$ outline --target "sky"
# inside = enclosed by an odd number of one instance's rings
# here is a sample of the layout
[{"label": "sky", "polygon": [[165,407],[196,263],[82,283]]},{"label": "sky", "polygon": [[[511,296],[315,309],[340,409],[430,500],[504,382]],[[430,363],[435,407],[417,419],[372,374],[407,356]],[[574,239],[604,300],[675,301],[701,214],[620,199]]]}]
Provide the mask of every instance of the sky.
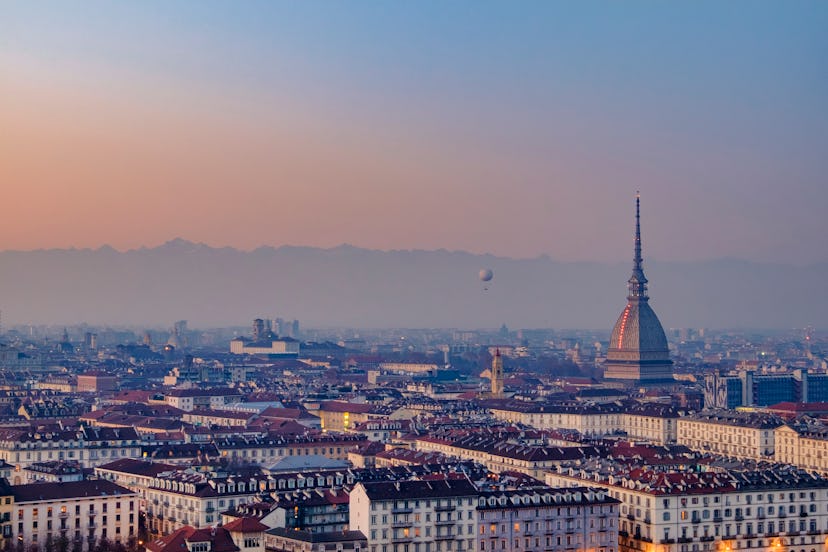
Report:
[{"label": "sky", "polygon": [[565,261],[618,261],[630,258],[635,192],[641,190],[645,257],[674,261],[729,258],[801,264],[828,261],[824,238],[828,229],[828,3],[819,1],[771,2],[491,2],[483,1],[353,2],[97,2],[1,2],[0,14],[0,250],[112,246],[120,250],[156,246],[174,238],[243,249],[291,244],[332,248],[343,243],[374,249],[450,249],[525,259],[543,255]]}]

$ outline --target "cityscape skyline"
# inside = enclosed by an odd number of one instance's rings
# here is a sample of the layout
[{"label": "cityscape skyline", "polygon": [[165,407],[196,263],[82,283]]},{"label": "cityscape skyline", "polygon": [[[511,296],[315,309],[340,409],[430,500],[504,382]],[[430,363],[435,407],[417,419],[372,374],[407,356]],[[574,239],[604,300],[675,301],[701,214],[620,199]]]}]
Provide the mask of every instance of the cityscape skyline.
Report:
[{"label": "cityscape skyline", "polygon": [[824,248],[828,128],[828,3],[595,1],[356,2],[48,0],[0,3],[0,349],[0,550],[12,552],[828,552],[828,249]]},{"label": "cityscape skyline", "polygon": [[823,146],[828,136],[824,63],[828,9],[821,3],[751,3],[751,10],[710,2],[681,5],[528,4],[523,11],[495,3],[457,4],[307,6],[280,4],[86,4],[84,9],[56,3],[6,3],[0,6],[0,67],[4,76],[0,171],[9,208],[0,222],[0,251],[111,246],[121,250],[156,246],[175,238],[243,249],[285,245],[334,247],[345,242],[369,249],[460,250],[516,258],[550,257],[564,261],[626,261],[628,233],[622,205],[640,188],[648,206],[648,257],[656,260],[685,261],[732,258],[803,265],[828,260],[820,239],[826,232]]}]

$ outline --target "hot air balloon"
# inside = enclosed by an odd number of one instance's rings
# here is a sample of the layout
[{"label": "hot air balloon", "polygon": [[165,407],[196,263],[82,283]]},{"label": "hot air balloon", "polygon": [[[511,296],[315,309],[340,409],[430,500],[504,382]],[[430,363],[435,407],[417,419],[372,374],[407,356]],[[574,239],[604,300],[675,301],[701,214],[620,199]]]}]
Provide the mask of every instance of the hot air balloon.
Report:
[{"label": "hot air balloon", "polygon": [[488,291],[488,282],[492,281],[493,275],[493,271],[490,269],[481,269],[479,272],[479,278],[484,284],[484,291]]}]

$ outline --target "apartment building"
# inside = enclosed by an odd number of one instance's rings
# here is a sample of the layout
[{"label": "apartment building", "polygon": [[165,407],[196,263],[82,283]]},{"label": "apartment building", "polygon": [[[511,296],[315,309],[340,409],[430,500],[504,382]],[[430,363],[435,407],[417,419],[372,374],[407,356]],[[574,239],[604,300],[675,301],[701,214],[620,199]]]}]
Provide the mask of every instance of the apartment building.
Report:
[{"label": "apartment building", "polygon": [[222,410],[226,405],[240,401],[240,393],[237,389],[221,387],[223,388],[197,389],[174,389],[168,392],[165,396],[165,402],[172,407],[189,412],[199,408],[204,409]]},{"label": "apartment building", "polygon": [[755,413],[743,413],[728,411],[709,411],[677,419],[677,444],[686,446],[692,449],[741,459],[764,460],[773,460],[775,448],[775,430],[784,424],[777,416]]},{"label": "apartment building", "polygon": [[[83,427],[78,430],[43,432],[32,431],[28,429],[10,429],[0,430],[0,458],[20,469],[24,469],[35,463],[54,461],[75,461],[85,468],[90,468],[122,458],[138,458],[141,454],[142,439],[133,428],[111,428]],[[12,484],[23,483],[22,476],[14,474]]]},{"label": "apartment building", "polygon": [[[260,501],[262,496],[277,493],[286,493],[345,487],[354,484],[354,474],[348,471],[330,471],[265,474],[255,469],[244,469],[234,473],[194,471],[180,469],[159,474],[150,482],[146,490],[146,509],[147,527],[153,534],[167,534],[189,524],[201,527],[215,524],[221,521],[221,513],[245,504]],[[308,516],[315,510],[308,510]]]},{"label": "apartment building", "polygon": [[677,434],[677,421],[681,413],[673,406],[654,403],[641,403],[633,401],[597,404],[570,404],[504,403],[500,402],[490,405],[490,411],[496,419],[513,423],[519,423],[541,429],[563,429],[576,431],[585,436],[596,438],[623,433],[632,438],[649,441],[656,444],[669,444],[675,442]]},{"label": "apartment building", "polygon": [[14,511],[14,494],[7,478],[0,478],[0,547],[5,548],[7,543],[12,536],[12,515]]},{"label": "apartment building", "polygon": [[174,465],[155,462],[150,462],[134,459],[123,459],[98,466],[93,471],[98,478],[110,481],[118,485],[129,489],[139,495],[139,507],[141,511],[146,511],[147,491],[159,474],[172,471],[178,468]]},{"label": "apartment building", "polygon": [[268,552],[364,552],[367,548],[367,539],[360,531],[341,531],[322,533],[316,533],[300,530],[293,530],[279,527],[266,531],[265,536],[265,547]]},{"label": "apartment building", "polygon": [[480,492],[477,503],[477,551],[504,551],[545,552],[587,549],[596,552],[616,552],[618,543],[619,500],[610,497],[605,489],[594,489],[585,487],[566,489],[540,487],[528,489]]},{"label": "apartment building", "polygon": [[680,413],[674,406],[655,403],[632,403],[621,415],[621,430],[630,438],[638,440],[645,440],[654,444],[663,445],[675,443],[677,438],[677,429]]},{"label": "apartment building", "polygon": [[497,401],[489,405],[491,414],[496,419],[512,423],[519,423],[541,429],[567,429],[576,431],[585,436],[592,437],[601,437],[615,433],[622,427],[622,407],[616,403],[604,404],[562,404],[548,403],[544,404]]},{"label": "apartment building", "polygon": [[624,552],[657,550],[661,552],[703,552],[721,550],[800,550],[822,552],[828,533],[828,480],[789,466],[756,465],[752,464],[730,468],[706,466],[698,472],[685,465],[663,466],[636,466],[603,459],[576,465],[562,466],[546,475],[546,483],[552,486],[573,487],[588,485],[605,489],[608,495],[620,500],[619,550]]},{"label": "apartment building", "polygon": [[416,451],[437,452],[450,457],[473,460],[482,464],[495,473],[506,471],[518,471],[539,479],[543,479],[545,471],[564,461],[597,456],[601,453],[597,448],[589,446],[552,447],[521,444],[502,439],[497,436],[473,435],[462,436],[419,436],[414,443]]},{"label": "apartment building", "polygon": [[215,447],[220,455],[225,458],[263,465],[269,465],[284,457],[318,455],[337,460],[347,460],[349,450],[367,441],[366,436],[359,434],[327,433],[309,433],[305,435],[277,435],[265,437],[251,437],[237,436],[220,438],[214,441]]},{"label": "apartment building", "polygon": [[457,479],[357,483],[350,493],[350,530],[361,531],[367,538],[370,552],[416,552],[473,551],[476,545],[477,517],[477,490],[467,478]]},{"label": "apartment building", "polygon": [[788,425],[783,425],[777,428],[774,433],[775,444],[774,455],[775,462],[790,464],[805,469],[815,471],[822,474],[828,474],[828,426],[817,422],[809,423],[795,423]]},{"label": "apartment building", "polygon": [[148,530],[154,534],[167,534],[189,525],[200,527],[214,525],[220,521],[220,512],[248,502],[256,501],[259,493],[262,476],[256,474],[248,476],[237,475],[219,476],[211,476],[205,473],[183,470],[158,474],[150,484],[146,491],[146,517]]},{"label": "apartment building", "polygon": [[98,480],[57,483],[43,483],[13,486],[12,536],[20,542],[43,547],[48,543],[64,538],[85,550],[92,550],[97,542],[103,539],[126,544],[128,540],[137,534],[139,510],[135,493],[111,482]]}]

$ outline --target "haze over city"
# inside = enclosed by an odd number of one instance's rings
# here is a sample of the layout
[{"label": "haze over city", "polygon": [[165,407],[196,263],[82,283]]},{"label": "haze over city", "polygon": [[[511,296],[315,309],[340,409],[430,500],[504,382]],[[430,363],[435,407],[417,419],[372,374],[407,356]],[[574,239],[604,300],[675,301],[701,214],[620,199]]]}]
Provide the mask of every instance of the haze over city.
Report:
[{"label": "haze over city", "polygon": [[5,207],[0,222],[0,250],[114,247],[119,250],[158,246],[174,238],[250,250],[260,246],[300,245],[330,248],[345,243],[370,249],[450,249],[518,258],[548,255],[558,261],[620,262],[630,260],[631,203],[640,188],[645,207],[645,258],[663,261],[695,261],[726,258],[799,265],[828,261],[826,235],[828,110],[824,109],[828,83],[828,7],[821,2],[565,3],[331,3],[4,2],[0,7],[0,179]]},{"label": "haze over city", "polygon": [[0,552],[828,552],[828,216],[828,108],[828,2],[526,1],[221,0],[6,1],[0,6]]}]

